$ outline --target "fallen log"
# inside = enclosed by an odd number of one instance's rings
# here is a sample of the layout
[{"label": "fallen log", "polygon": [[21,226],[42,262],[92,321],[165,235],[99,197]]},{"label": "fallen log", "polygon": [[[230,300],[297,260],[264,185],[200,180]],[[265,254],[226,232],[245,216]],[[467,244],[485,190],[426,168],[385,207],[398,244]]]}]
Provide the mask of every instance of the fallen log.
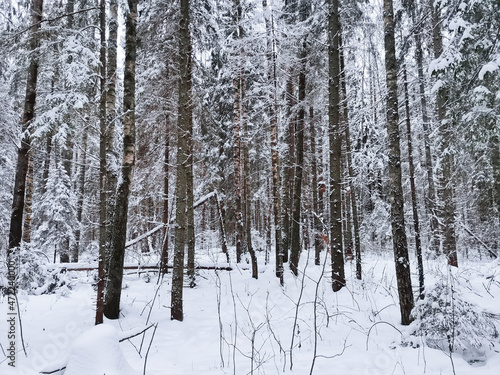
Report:
[{"label": "fallen log", "polygon": [[[99,268],[96,266],[90,266],[86,265],[82,267],[74,266],[60,266],[59,268],[57,264],[56,265],[52,265],[51,269],[59,269],[63,272],[70,271],[93,271]],[[125,270],[158,270],[160,266],[156,265],[126,265],[122,268]],[[220,270],[231,271],[234,269],[230,266],[206,266],[200,265],[195,267],[195,269],[204,270]],[[167,265],[167,268],[173,268],[173,265]]]}]

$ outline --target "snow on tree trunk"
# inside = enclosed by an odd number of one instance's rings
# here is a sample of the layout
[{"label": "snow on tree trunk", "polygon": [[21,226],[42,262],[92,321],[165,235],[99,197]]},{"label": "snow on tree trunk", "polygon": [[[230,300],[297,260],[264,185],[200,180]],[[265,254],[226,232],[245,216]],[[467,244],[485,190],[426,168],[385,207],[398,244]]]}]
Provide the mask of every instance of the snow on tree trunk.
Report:
[{"label": "snow on tree trunk", "polygon": [[342,245],[342,226],[341,203],[341,155],[342,133],[340,122],[340,81],[339,77],[340,73],[339,58],[339,34],[340,30],[339,15],[339,4],[338,0],[329,0],[328,27],[328,41],[329,71],[328,75],[329,79],[329,98],[328,111],[329,123],[330,171],[330,245],[332,268],[332,288],[335,292],[341,290],[345,283],[344,259]]},{"label": "snow on tree trunk", "polygon": [[78,262],[79,258],[79,251],[81,238],[82,224],[83,205],[84,201],[85,187],[86,165],[87,161],[87,153],[88,133],[87,129],[84,129],[82,137],[82,148],[81,152],[80,165],[80,169],[78,177],[78,194],[76,211],[77,227],[75,231],[75,244],[71,253],[72,258],[72,262]]},{"label": "snow on tree trunk", "polygon": [[129,11],[126,17],[125,58],[124,90],[123,107],[124,114],[123,125],[123,155],[121,173],[121,182],[118,189],[116,203],[113,218],[113,235],[109,260],[109,268],[108,281],[106,287],[106,297],[104,309],[105,316],[110,319],[115,319],[119,317],[121,293],[127,229],[127,218],[129,202],[129,198],[133,176],[133,170],[135,162],[135,139],[136,135],[135,122],[135,89],[136,85],[135,77],[137,39],[137,6],[138,0],[128,0]]},{"label": "snow on tree trunk", "polygon": [[28,130],[31,122],[34,118],[34,114],[37,90],[38,69],[39,65],[36,51],[40,44],[39,37],[37,34],[40,28],[40,24],[42,20],[43,6],[43,0],[32,0],[31,31],[29,48],[31,52],[26,85],[26,91],[22,124],[21,145],[18,149],[18,153],[14,186],[13,193],[13,200],[9,234],[9,245],[7,253],[9,259],[20,245],[22,237],[23,226],[23,216],[25,201],[26,179],[28,171],[29,157],[29,153],[31,146],[31,142]]},{"label": "snow on tree trunk", "polygon": [[167,265],[168,263],[168,257],[169,233],[168,229],[169,221],[169,169],[170,147],[170,137],[169,116],[167,116],[166,123],[165,133],[164,150],[164,155],[163,170],[164,174],[163,179],[163,221],[163,238],[161,260],[161,267],[160,271],[162,275],[166,274],[168,271]]},{"label": "snow on tree trunk", "polygon": [[[424,143],[425,155],[425,167],[427,174],[427,180],[428,184],[427,191],[427,203],[430,214],[429,252],[439,254],[439,226],[436,209],[436,197],[433,164],[429,137],[430,129],[430,120],[428,115],[427,100],[425,92],[425,83],[423,63],[422,36],[420,30],[414,33],[415,43],[415,56],[417,64],[417,70],[419,86],[419,92],[421,108]],[[417,24],[415,7],[411,7],[412,23]]]},{"label": "snow on tree trunk", "polygon": [[281,191],[280,180],[280,172],[278,146],[277,111],[276,98],[277,79],[276,74],[276,66],[274,46],[274,29],[271,20],[270,11],[267,5],[267,0],[263,0],[262,4],[264,9],[267,41],[266,47],[267,71],[267,82],[270,87],[269,92],[269,100],[270,136],[271,158],[271,166],[272,184],[271,188],[272,210],[274,219],[275,239],[275,271],[276,275],[280,280],[281,285],[283,285],[283,262],[282,245],[281,204],[280,189]]},{"label": "snow on tree trunk", "polygon": [[33,180],[34,180],[33,159],[34,155],[32,149],[28,154],[28,169],[26,179],[26,185],[25,200],[24,209],[23,236],[23,240],[26,244],[31,242],[31,230],[33,207],[33,187],[34,189]]},{"label": "snow on tree trunk", "polygon": [[106,274],[105,269],[108,265],[107,258],[106,234],[107,230],[107,211],[106,192],[105,188],[106,182],[106,92],[106,55],[105,51],[106,41],[106,13],[105,0],[100,0],[99,18],[100,22],[100,91],[99,120],[100,129],[99,140],[99,248],[98,271],[96,317],[95,323],[100,324],[103,322],[105,283]]},{"label": "snow on tree trunk", "polygon": [[105,109],[105,124],[103,124],[104,131],[105,165],[105,178],[104,185],[106,200],[106,219],[105,223],[106,231],[106,252],[110,253],[110,246],[113,235],[113,217],[117,184],[117,173],[116,166],[117,162],[114,150],[114,140],[115,126],[117,115],[116,107],[117,43],[117,31],[118,27],[117,2],[116,0],[109,1],[108,22],[108,39],[106,51],[106,58],[105,62],[106,66],[106,81],[104,101]]},{"label": "snow on tree trunk", "polygon": [[[300,52],[300,57],[298,95],[299,108],[298,113],[298,117],[295,123],[295,146],[296,150],[295,159],[293,196],[292,207],[292,220],[290,250],[290,268],[295,275],[298,276],[298,266],[301,249],[301,208],[302,186],[304,163],[304,142],[305,120],[306,74],[306,61],[307,55],[305,37],[304,35]],[[308,18],[308,5],[301,1],[299,11],[302,23]]]},{"label": "snow on tree trunk", "polygon": [[410,314],[414,305],[407,240],[405,229],[404,208],[404,199],[402,185],[398,105],[397,88],[397,64],[395,48],[395,25],[393,13],[393,0],[384,0],[384,21],[386,81],[387,86],[386,115],[388,139],[389,179],[388,184],[391,207],[391,221],[396,273],[401,315],[401,324],[406,325],[411,323]]},{"label": "snow on tree trunk", "polygon": [[187,219],[186,215],[187,203],[187,185],[189,162],[189,145],[190,129],[192,113],[191,100],[192,93],[191,68],[190,64],[191,58],[191,37],[189,29],[190,19],[190,0],[181,0],[180,8],[179,31],[179,90],[177,138],[177,169],[176,192],[177,197],[176,206],[176,220],[174,254],[172,284],[171,307],[171,319],[181,321],[183,320],[183,282],[184,260],[184,251],[186,240],[186,233]]},{"label": "snow on tree trunk", "polygon": [[[359,224],[357,206],[357,195],[354,187],[353,180],[355,176],[352,159],[350,133],[350,128],[347,93],[345,67],[344,51],[342,39],[342,33],[340,33],[339,38],[340,52],[341,88],[343,104],[342,106],[343,112],[343,117],[345,133],[346,155],[347,156],[348,184],[349,190],[347,196],[347,201],[346,206],[352,208],[352,224],[354,235],[355,258],[356,266],[356,279],[361,280],[362,276],[361,253],[359,228]],[[350,224],[348,219],[348,231]],[[349,209],[347,215],[350,211]]]},{"label": "snow on tree trunk", "polygon": [[418,207],[416,194],[415,177],[415,169],[413,157],[413,144],[411,131],[410,110],[407,73],[406,66],[404,66],[403,69],[404,91],[406,122],[407,138],[410,181],[413,220],[414,224],[414,232],[416,252],[417,262],[419,277],[419,294],[420,298],[424,298],[424,276],[421,241],[421,235],[419,222]]},{"label": "snow on tree trunk", "polygon": [[[442,228],[442,249],[448,260],[448,264],[452,266],[458,267],[458,262],[456,244],[456,237],[454,225],[455,221],[454,189],[453,172],[454,157],[450,148],[450,141],[452,137],[451,120],[447,115],[447,111],[446,104],[449,99],[447,90],[444,85],[440,85],[437,91],[437,116],[439,128],[440,141],[439,148],[440,166],[439,185],[437,191],[441,201],[440,216]],[[439,13],[432,0],[431,1],[432,13],[434,58],[436,59],[440,57],[443,51]]]}]

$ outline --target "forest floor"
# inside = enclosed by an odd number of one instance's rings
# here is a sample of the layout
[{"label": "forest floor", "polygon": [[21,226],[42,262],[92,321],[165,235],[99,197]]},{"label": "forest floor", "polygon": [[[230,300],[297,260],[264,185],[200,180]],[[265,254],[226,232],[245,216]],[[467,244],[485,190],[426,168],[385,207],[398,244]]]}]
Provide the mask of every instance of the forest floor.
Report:
[{"label": "forest floor", "polygon": [[[128,375],[144,373],[177,375],[194,374],[279,374],[283,373],[308,374],[430,374],[496,375],[500,373],[500,348],[499,339],[479,335],[476,350],[450,354],[445,350],[430,348],[421,336],[413,335],[414,325],[407,327],[400,325],[399,305],[392,254],[363,256],[363,281],[356,280],[354,264],[346,263],[347,286],[337,293],[331,291],[329,257],[324,258],[324,265],[315,266],[312,251],[302,253],[299,277],[294,277],[287,269],[284,288],[280,286],[272,265],[265,265],[263,253],[259,254],[259,280],[252,279],[248,263],[232,264],[233,271],[200,270],[196,279],[197,287],[184,289],[184,322],[170,321],[171,273],[158,284],[156,273],[140,273],[128,271],[124,278],[121,319],[114,321],[106,320],[103,326],[94,327],[96,293],[93,285],[94,271],[67,272],[66,279],[68,284],[52,294],[32,295],[19,293],[19,305],[27,357],[21,350],[17,356],[18,374],[35,374],[67,367],[54,374],[77,375]],[[439,259],[425,261],[427,291],[443,280],[457,296],[469,303],[470,309],[498,318],[500,311],[500,263],[496,261],[463,261],[459,270],[451,270]],[[200,264],[225,265],[223,254],[208,251],[197,259]],[[0,343],[4,352],[7,347],[5,318],[0,321]],[[118,340],[140,331],[151,324],[155,325],[142,334],[118,344]],[[0,374],[9,374],[4,355],[0,352]],[[4,317],[7,310],[7,299],[0,296],[0,310]],[[417,293],[417,274],[412,263],[413,289]]]}]

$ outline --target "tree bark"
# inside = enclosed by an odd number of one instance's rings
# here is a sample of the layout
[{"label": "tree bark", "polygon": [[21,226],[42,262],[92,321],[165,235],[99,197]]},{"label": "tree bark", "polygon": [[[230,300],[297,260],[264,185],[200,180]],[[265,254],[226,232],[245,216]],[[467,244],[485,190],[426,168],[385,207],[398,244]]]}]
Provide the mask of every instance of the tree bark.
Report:
[{"label": "tree bark", "polygon": [[[195,239],[194,216],[194,206],[193,208],[194,200],[194,174],[193,169],[194,165],[193,146],[193,142],[192,138],[193,134],[193,128],[192,117],[191,115],[188,127],[189,134],[188,139],[188,154],[187,185],[186,189],[187,199],[187,229],[186,236],[188,258],[187,261],[187,272],[190,279],[190,286],[192,289],[195,285]],[[189,65],[191,68],[191,60],[189,60]]]},{"label": "tree bark", "polygon": [[236,246],[236,259],[237,263],[241,263],[241,258],[243,251],[243,243],[244,231],[242,210],[241,183],[241,168],[240,164],[241,160],[240,143],[240,83],[239,76],[233,79],[234,114],[233,125],[233,147],[234,153],[233,157],[234,173],[235,206]]},{"label": "tree bark", "polygon": [[320,207],[319,202],[318,167],[316,147],[316,133],[314,113],[314,108],[311,106],[309,110],[310,123],[311,163],[311,169],[313,205],[313,227],[314,237],[315,259],[315,265],[320,265],[321,263],[320,254],[323,247],[321,234],[322,232],[322,226],[321,219],[322,213],[319,208]]},{"label": "tree bark", "polygon": [[357,205],[357,194],[353,182],[355,175],[352,163],[349,116],[348,105],[345,68],[344,52],[341,32],[339,36],[340,54],[340,65],[341,73],[340,78],[343,103],[342,107],[343,111],[344,126],[345,132],[346,156],[349,184],[348,182],[349,189],[348,198],[349,202],[346,205],[351,207],[352,213],[352,226],[354,237],[354,244],[356,268],[356,278],[361,281],[362,277],[362,270],[360,245],[359,224]]},{"label": "tree bark", "polygon": [[[286,118],[288,122],[288,126],[285,132],[285,140],[286,150],[283,159],[283,173],[284,171],[282,190],[283,194],[282,205],[282,244],[281,249],[284,264],[289,261],[289,255],[291,244],[291,234],[293,206],[294,183],[295,147],[295,126],[296,119],[293,110],[296,103],[295,94],[294,78],[295,70],[292,65],[287,69],[286,92]],[[284,15],[286,24],[292,28],[297,10],[297,0],[285,0],[285,11]]]},{"label": "tree bark", "polygon": [[25,199],[24,210],[23,235],[23,242],[27,243],[31,243],[31,229],[32,217],[33,193],[34,187],[33,183],[34,179],[33,160],[34,154],[32,149],[28,154],[28,167],[26,179],[26,186]]},{"label": "tree bark", "polygon": [[186,214],[187,210],[187,184],[189,161],[189,142],[192,113],[191,100],[192,92],[191,63],[191,37],[189,28],[190,20],[190,0],[181,0],[180,5],[179,34],[179,82],[178,116],[177,133],[177,171],[176,192],[177,196],[176,209],[176,219],[173,272],[172,281],[171,312],[171,320],[183,321],[183,282],[184,260],[184,251],[186,240],[187,219]]},{"label": "tree bark", "polygon": [[107,210],[106,193],[105,188],[106,172],[106,89],[106,11],[105,0],[100,0],[100,94],[99,119],[100,123],[99,146],[99,251],[96,314],[95,325],[103,323],[103,317],[105,305],[105,297],[104,293],[106,276],[105,269],[108,263],[107,260],[106,232],[107,228],[106,224]]},{"label": "tree bark", "polygon": [[291,240],[291,229],[293,196],[295,153],[295,119],[292,113],[292,108],[295,106],[294,87],[293,77],[294,71],[292,67],[288,73],[289,75],[286,86],[288,129],[286,130],[285,141],[287,149],[284,159],[284,170],[282,210],[282,225],[283,229],[282,238],[282,247],[283,261],[284,263],[288,262]]},{"label": "tree bark", "polygon": [[491,140],[492,154],[491,158],[492,160],[494,187],[495,204],[498,213],[500,213],[500,138],[498,135],[494,135]]},{"label": "tree bark", "polygon": [[117,31],[118,29],[117,0],[110,0],[109,4],[108,21],[108,37],[106,61],[106,74],[105,99],[106,115],[105,131],[104,135],[105,139],[105,192],[107,205],[106,206],[106,220],[105,224],[106,230],[106,257],[110,255],[113,233],[113,218],[117,184],[117,172],[113,166],[118,164],[116,156],[114,152],[114,137],[117,114],[116,107],[116,87],[117,53]]},{"label": "tree bark", "polygon": [[[235,200],[235,209],[236,249],[236,257],[237,263],[241,263],[241,257],[244,251],[243,246],[245,239],[243,218],[243,197],[242,178],[241,174],[242,169],[241,150],[241,122],[242,118],[241,107],[241,70],[241,55],[233,72],[233,149],[234,182]],[[240,25],[242,8],[239,0],[234,0],[233,19],[237,40],[241,37],[241,30]]]},{"label": "tree bark", "polygon": [[46,187],[50,169],[50,162],[52,150],[52,134],[48,134],[46,139],[45,156],[44,160],[42,176],[43,184],[43,195],[46,191]]},{"label": "tree bark", "polygon": [[[427,174],[428,189],[427,190],[427,204],[430,214],[430,225],[429,252],[439,254],[439,226],[436,209],[436,193],[434,177],[433,163],[429,137],[430,131],[430,121],[427,110],[427,100],[425,92],[425,82],[423,64],[422,37],[422,33],[418,31],[414,34],[415,40],[415,54],[417,65],[417,71],[419,83],[419,92],[421,108],[424,143],[425,157],[425,167]],[[411,7],[413,24],[416,24],[416,19],[415,8]]]},{"label": "tree bark", "polygon": [[407,239],[405,230],[404,207],[404,199],[402,185],[399,122],[397,88],[397,65],[394,34],[395,30],[395,25],[393,13],[393,0],[384,0],[384,27],[386,79],[387,89],[386,109],[388,141],[389,173],[388,187],[390,195],[389,199],[391,203],[391,221],[397,284],[398,288],[402,325],[408,325],[411,321],[410,314],[414,304],[412,289]]},{"label": "tree bark", "polygon": [[243,140],[241,144],[243,153],[242,183],[245,218],[244,222],[245,224],[245,233],[244,248],[249,252],[252,266],[252,276],[254,279],[258,279],[258,267],[256,254],[252,244],[251,227],[251,201],[250,196],[251,192],[250,175],[250,166],[249,155],[247,122],[246,101],[246,81],[244,68],[242,63],[240,74],[241,107],[242,137]]},{"label": "tree bark", "polygon": [[278,144],[277,109],[276,98],[277,84],[274,39],[274,25],[267,6],[267,0],[263,0],[262,4],[264,9],[267,40],[266,51],[267,64],[268,64],[267,80],[269,87],[269,104],[268,108],[270,125],[271,170],[272,180],[271,193],[273,217],[274,217],[275,243],[275,271],[276,275],[280,280],[280,284],[283,285],[283,265],[281,211],[280,182],[280,172]]},{"label": "tree bark", "polygon": [[[298,100],[299,106],[298,117],[295,123],[295,144],[296,152],[295,156],[294,179],[292,214],[292,221],[290,251],[290,268],[294,275],[298,276],[298,266],[301,249],[301,207],[302,185],[304,161],[304,142],[305,118],[306,74],[306,61],[307,55],[305,38],[302,43],[302,47],[300,53],[300,59],[298,93]],[[299,10],[301,22],[303,22],[307,19],[308,13],[307,5],[302,1]]]},{"label": "tree bark", "polygon": [[82,148],[80,162],[80,169],[78,179],[78,196],[76,212],[77,218],[77,228],[75,232],[75,244],[71,253],[72,258],[72,262],[78,262],[79,258],[79,250],[81,238],[83,208],[85,188],[86,165],[87,161],[87,148],[88,132],[86,128],[83,130],[82,141]]},{"label": "tree bark", "polygon": [[413,146],[411,130],[410,112],[408,88],[408,81],[406,67],[405,65],[403,68],[404,91],[405,101],[406,123],[407,136],[408,154],[409,163],[410,183],[412,205],[412,209],[414,225],[414,232],[419,279],[419,298],[424,299],[424,276],[421,241],[421,236],[418,212],[418,207],[416,194],[415,177],[415,171],[413,155]]},{"label": "tree bark", "polygon": [[335,292],[340,290],[345,284],[344,259],[342,245],[342,226],[341,203],[341,155],[342,133],[340,121],[340,90],[339,43],[340,24],[339,19],[339,0],[329,0],[328,28],[329,82],[329,97],[328,112],[329,118],[330,176],[330,245],[332,268],[332,288]]},{"label": "tree bark", "polygon": [[[456,244],[456,237],[454,225],[455,219],[455,210],[452,173],[453,171],[454,158],[449,149],[450,142],[452,138],[451,120],[447,118],[447,109],[448,93],[445,87],[441,85],[437,92],[437,114],[439,126],[439,133],[440,137],[439,152],[441,160],[440,165],[439,185],[437,191],[442,203],[440,211],[442,231],[442,249],[448,260],[448,264],[452,266],[458,267],[458,262]],[[439,11],[435,6],[433,0],[431,0],[431,6],[433,29],[433,42],[434,58],[436,59],[440,57],[443,51],[441,30],[440,26]]]},{"label": "tree bark", "polygon": [[161,274],[163,275],[169,272],[167,267],[168,261],[168,257],[169,227],[168,229],[169,221],[169,165],[170,146],[169,123],[169,118],[167,114],[165,134],[164,149],[164,163],[163,167],[164,177],[163,204],[163,225],[164,223],[163,236],[162,250],[161,259]]},{"label": "tree bark", "polygon": [[25,201],[26,179],[28,171],[29,157],[29,153],[31,146],[31,142],[28,129],[34,117],[34,113],[36,98],[38,71],[38,63],[37,50],[40,44],[37,34],[40,28],[40,23],[42,20],[43,4],[43,0],[32,0],[31,29],[31,38],[29,46],[32,56],[29,63],[26,86],[26,91],[22,124],[21,144],[18,150],[13,196],[13,200],[9,234],[9,247],[7,251],[7,259],[10,259],[18,249],[21,243],[23,228],[23,217]]},{"label": "tree bark", "polygon": [[136,135],[135,120],[135,89],[136,85],[135,78],[137,39],[137,6],[138,0],[128,0],[129,11],[126,17],[125,58],[124,89],[123,107],[124,113],[123,126],[123,153],[121,173],[121,182],[118,188],[113,223],[113,234],[109,264],[109,271],[104,312],[105,316],[110,319],[117,319],[119,315],[126,239],[128,206],[135,162],[135,139]]}]

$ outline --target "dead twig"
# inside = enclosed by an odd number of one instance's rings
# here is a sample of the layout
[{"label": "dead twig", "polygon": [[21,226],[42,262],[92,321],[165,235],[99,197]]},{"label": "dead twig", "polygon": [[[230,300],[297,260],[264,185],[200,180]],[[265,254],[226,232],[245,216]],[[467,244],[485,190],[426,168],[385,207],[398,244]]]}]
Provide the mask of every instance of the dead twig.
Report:
[{"label": "dead twig", "polygon": [[154,330],[148,347],[147,351],[145,355],[144,366],[143,371],[143,375],[147,374],[146,373],[147,360],[150,349],[152,345],[152,343],[154,339],[155,334],[158,324],[157,322],[155,325],[154,323]]},{"label": "dead twig", "polygon": [[128,340],[132,338],[140,335],[149,329],[155,326],[155,324],[151,324],[151,325],[145,328],[139,332],[133,334],[129,336],[119,339],[119,342],[124,342],[122,341]]}]

